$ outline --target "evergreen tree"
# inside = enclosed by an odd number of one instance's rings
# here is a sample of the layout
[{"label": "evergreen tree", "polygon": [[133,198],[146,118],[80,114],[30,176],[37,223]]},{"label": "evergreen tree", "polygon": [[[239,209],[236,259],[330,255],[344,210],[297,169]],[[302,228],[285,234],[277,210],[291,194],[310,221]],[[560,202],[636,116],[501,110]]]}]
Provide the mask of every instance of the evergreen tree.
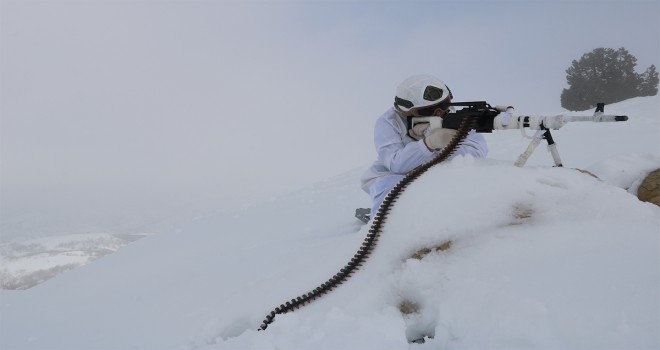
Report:
[{"label": "evergreen tree", "polygon": [[572,65],[566,71],[569,88],[562,91],[561,98],[561,106],[569,110],[584,110],[594,108],[597,102],[613,103],[634,97],[654,95],[657,93],[658,75],[654,66],[649,67],[645,73],[640,75],[634,71],[638,60],[623,47],[616,50],[608,48],[597,48],[581,57],[579,61],[573,60]]},{"label": "evergreen tree", "polygon": [[654,65],[652,65],[641,75],[642,81],[639,87],[639,96],[653,96],[657,94],[658,90],[658,86],[659,80],[658,73]]}]

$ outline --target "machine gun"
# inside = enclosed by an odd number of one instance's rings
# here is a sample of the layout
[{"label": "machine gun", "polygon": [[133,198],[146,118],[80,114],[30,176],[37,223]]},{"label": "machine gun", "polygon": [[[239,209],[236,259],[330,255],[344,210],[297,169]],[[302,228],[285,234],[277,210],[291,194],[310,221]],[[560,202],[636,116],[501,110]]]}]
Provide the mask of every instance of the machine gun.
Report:
[{"label": "machine gun", "polygon": [[525,127],[537,132],[531,137],[532,141],[526,150],[519,157],[515,164],[518,168],[523,166],[542,140],[546,140],[556,166],[562,167],[562,163],[550,130],[557,130],[568,123],[580,121],[603,122],[613,122],[628,121],[628,116],[604,115],[604,103],[598,103],[593,116],[570,116],[566,115],[546,116],[515,116],[499,115],[507,110],[508,106],[499,106],[493,107],[483,100],[475,102],[453,102],[451,106],[464,108],[457,111],[448,113],[443,116],[420,117],[408,116],[407,122],[409,130],[420,124],[428,124],[428,130],[439,128],[457,129],[466,118],[473,118],[475,122],[474,130],[479,133],[490,133],[494,130],[507,130],[520,129],[523,134],[529,138],[524,132]]}]

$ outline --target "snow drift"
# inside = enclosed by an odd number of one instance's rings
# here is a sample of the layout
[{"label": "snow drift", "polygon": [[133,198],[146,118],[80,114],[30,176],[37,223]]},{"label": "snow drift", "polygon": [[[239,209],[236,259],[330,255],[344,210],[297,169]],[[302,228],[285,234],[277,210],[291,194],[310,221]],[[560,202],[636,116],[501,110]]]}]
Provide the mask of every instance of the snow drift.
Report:
[{"label": "snow drift", "polygon": [[[405,191],[389,216],[380,241],[365,265],[347,282],[323,298],[292,313],[278,316],[265,332],[256,331],[267,312],[279,304],[311,290],[337,272],[354,254],[369,228],[351,217],[355,207],[369,207],[369,199],[359,188],[360,168],[264,203],[201,218],[172,232],[147,237],[101,259],[25,291],[0,291],[1,347],[7,349],[396,349],[416,348],[655,349],[660,348],[660,208],[635,198],[636,187],[647,173],[660,167],[660,121],[657,97],[634,99],[606,107],[606,112],[630,115],[627,124],[571,124],[554,133],[565,168],[552,168],[550,156],[539,149],[523,169],[511,165],[527,143],[511,131],[487,135],[492,152],[488,159],[459,158],[431,169]],[[411,344],[407,341],[425,336],[425,344]],[[589,170],[600,179],[571,168]],[[450,241],[448,249],[434,249]]]}]

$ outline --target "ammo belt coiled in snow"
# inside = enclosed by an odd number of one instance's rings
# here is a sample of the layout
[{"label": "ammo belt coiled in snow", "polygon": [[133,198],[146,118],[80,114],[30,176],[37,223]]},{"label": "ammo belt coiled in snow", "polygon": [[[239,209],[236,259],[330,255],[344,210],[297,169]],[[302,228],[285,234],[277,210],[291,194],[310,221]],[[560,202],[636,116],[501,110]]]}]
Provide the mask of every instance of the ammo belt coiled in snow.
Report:
[{"label": "ammo belt coiled in snow", "polygon": [[372,225],[361,246],[352,259],[336,274],[324,283],[313,290],[284,303],[270,312],[261,325],[259,330],[264,330],[273,322],[276,315],[287,313],[315,300],[332,290],[345,281],[363,264],[375,247],[389,212],[396,201],[405,188],[429,169],[449,158],[458,148],[469,132],[476,124],[476,118],[464,118],[459,126],[456,134],[447,146],[436,156],[431,160],[410,171],[399,183],[392,188],[383,201],[372,221]]}]

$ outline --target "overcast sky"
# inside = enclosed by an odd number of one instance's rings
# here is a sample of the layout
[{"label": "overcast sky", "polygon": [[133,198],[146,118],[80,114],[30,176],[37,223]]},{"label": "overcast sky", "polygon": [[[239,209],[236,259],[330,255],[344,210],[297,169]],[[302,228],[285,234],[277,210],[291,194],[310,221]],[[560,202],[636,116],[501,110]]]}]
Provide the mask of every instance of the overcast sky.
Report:
[{"label": "overcast sky", "polygon": [[486,100],[492,104],[511,104],[522,114],[562,112],[559,99],[571,61],[598,47],[625,48],[638,59],[638,73],[660,62],[660,6],[658,1],[344,1],[2,1],[0,17],[1,99],[0,143],[2,235],[31,231],[34,235],[67,231],[70,224],[81,230],[132,230],[142,222],[200,209],[221,209],[289,191],[370,163],[375,157],[371,135],[375,119],[391,106],[396,85],[410,74],[433,73],[452,87],[456,100]]}]

